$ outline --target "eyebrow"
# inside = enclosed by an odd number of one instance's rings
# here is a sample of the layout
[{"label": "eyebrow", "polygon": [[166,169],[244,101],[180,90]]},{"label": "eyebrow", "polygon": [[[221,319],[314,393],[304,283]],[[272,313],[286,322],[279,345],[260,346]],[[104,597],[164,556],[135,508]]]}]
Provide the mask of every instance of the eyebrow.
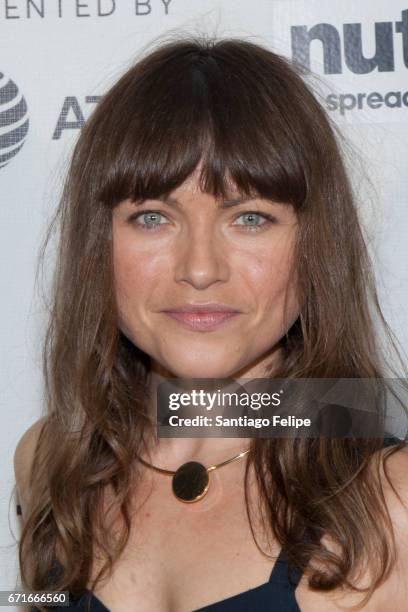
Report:
[{"label": "eyebrow", "polygon": [[[251,197],[236,198],[234,199],[224,200],[219,204],[218,208],[227,208],[241,204],[255,199],[260,196],[249,196]],[[176,207],[181,207],[182,205],[177,198],[170,196],[162,196],[157,199],[163,202]]]}]

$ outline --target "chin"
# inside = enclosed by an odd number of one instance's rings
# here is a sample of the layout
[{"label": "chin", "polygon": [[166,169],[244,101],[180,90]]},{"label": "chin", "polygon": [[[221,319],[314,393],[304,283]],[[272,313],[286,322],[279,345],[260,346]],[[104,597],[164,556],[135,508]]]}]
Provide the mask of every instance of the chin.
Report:
[{"label": "chin", "polygon": [[[225,363],[217,365],[215,362],[196,364],[187,361],[186,363],[177,363],[173,360],[171,364],[167,364],[163,363],[162,365],[171,372],[173,377],[191,379],[198,378],[218,378],[222,379],[231,377],[239,369],[235,367],[228,368]],[[207,361],[211,362],[211,357],[209,357]]]}]

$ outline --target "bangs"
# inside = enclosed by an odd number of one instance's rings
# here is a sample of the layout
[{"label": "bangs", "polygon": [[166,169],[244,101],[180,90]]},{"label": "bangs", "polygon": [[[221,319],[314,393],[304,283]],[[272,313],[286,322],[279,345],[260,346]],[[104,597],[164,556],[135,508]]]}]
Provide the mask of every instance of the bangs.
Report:
[{"label": "bangs", "polygon": [[185,48],[168,46],[143,60],[102,98],[97,111],[103,118],[100,137],[104,148],[101,161],[98,199],[111,207],[126,199],[134,201],[158,198],[168,194],[182,184],[201,162],[199,184],[202,191],[218,198],[228,198],[232,188],[241,195],[255,195],[299,208],[307,196],[308,168],[301,130],[302,117],[293,123],[293,100],[289,103],[287,85],[264,66],[264,80],[252,68],[244,54],[239,62],[225,43],[208,51],[186,44]]}]

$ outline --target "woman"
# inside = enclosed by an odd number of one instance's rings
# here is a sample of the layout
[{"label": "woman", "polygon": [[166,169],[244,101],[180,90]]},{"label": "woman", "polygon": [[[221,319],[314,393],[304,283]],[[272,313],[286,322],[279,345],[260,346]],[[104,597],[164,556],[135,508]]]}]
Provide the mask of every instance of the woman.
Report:
[{"label": "woman", "polygon": [[[22,578],[31,590],[68,590],[79,603],[71,609],[171,611],[214,610],[275,610],[330,611],[362,602],[365,610],[383,610],[392,598],[394,610],[405,610],[404,571],[408,571],[407,532],[408,461],[404,443],[395,439],[391,449],[383,438],[299,438],[157,438],[155,424],[155,394],[158,383],[169,378],[288,378],[383,378],[386,372],[374,325],[382,318],[356,207],[332,124],[302,79],[301,70],[265,48],[244,41],[183,39],[162,44],[129,69],[103,98],[80,134],[57,215],[61,229],[51,317],[44,352],[48,413],[25,434],[15,452],[15,470],[24,521],[19,553]],[[212,467],[211,486],[183,502],[167,477],[190,460]]]}]

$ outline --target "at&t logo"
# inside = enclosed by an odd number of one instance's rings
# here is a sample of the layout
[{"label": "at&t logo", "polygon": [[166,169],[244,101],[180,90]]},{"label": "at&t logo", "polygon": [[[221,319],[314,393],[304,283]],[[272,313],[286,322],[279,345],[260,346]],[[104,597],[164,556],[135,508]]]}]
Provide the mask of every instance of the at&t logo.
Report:
[{"label": "at&t logo", "polygon": [[0,72],[0,168],[4,167],[21,149],[25,141],[29,125],[29,121],[26,102],[15,83]]}]

